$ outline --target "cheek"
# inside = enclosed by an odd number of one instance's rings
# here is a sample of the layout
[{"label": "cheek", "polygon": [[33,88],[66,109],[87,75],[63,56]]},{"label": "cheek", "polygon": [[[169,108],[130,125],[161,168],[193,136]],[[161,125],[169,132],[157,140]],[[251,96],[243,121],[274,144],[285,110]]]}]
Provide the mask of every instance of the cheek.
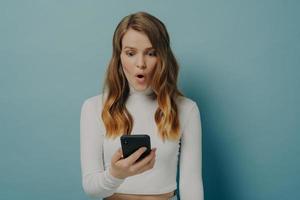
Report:
[{"label": "cheek", "polygon": [[128,73],[131,73],[132,69],[132,68],[131,64],[125,61],[125,62],[122,63],[123,69],[125,71]]},{"label": "cheek", "polygon": [[148,61],[147,65],[149,69],[150,72],[153,72],[157,65],[158,61],[157,59],[152,59]]},{"label": "cheek", "polygon": [[121,62],[123,69],[124,73],[127,75],[131,73],[132,66],[131,61],[127,58],[121,55]]}]

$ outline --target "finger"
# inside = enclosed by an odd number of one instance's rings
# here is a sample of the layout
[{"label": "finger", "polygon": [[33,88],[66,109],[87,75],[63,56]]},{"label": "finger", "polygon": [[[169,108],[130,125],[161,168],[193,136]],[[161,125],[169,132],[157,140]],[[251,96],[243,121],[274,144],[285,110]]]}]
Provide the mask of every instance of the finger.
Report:
[{"label": "finger", "polygon": [[152,150],[154,151],[150,151],[152,152],[142,160],[141,160],[138,162],[132,165],[131,168],[132,171],[137,171],[142,168],[149,163],[154,159],[155,159],[155,150]]},{"label": "finger", "polygon": [[143,173],[145,171],[152,169],[154,165],[156,160],[155,157],[154,157],[150,162],[137,171],[137,174]]},{"label": "finger", "polygon": [[113,155],[111,160],[112,162],[113,163],[114,163],[121,159],[122,158],[123,158],[122,150],[120,147]]},{"label": "finger", "polygon": [[145,147],[141,147],[128,157],[126,158],[128,161],[130,167],[144,152],[148,149]]}]

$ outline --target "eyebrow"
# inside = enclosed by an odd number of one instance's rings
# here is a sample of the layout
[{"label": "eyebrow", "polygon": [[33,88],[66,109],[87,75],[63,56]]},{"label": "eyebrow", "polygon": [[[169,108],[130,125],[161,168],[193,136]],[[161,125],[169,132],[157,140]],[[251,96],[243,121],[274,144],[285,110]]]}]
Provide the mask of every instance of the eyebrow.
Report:
[{"label": "eyebrow", "polygon": [[[136,48],[128,46],[125,46],[124,49],[128,48],[131,49],[136,49]],[[144,50],[146,50],[155,49],[153,47],[149,47]]]}]

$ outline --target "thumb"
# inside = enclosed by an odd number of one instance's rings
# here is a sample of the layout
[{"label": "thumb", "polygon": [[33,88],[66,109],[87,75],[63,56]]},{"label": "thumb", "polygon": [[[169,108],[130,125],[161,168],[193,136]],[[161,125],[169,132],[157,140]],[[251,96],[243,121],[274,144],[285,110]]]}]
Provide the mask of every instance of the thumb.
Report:
[{"label": "thumb", "polygon": [[112,157],[111,161],[114,163],[118,161],[123,158],[123,155],[121,147],[114,153],[114,155]]}]

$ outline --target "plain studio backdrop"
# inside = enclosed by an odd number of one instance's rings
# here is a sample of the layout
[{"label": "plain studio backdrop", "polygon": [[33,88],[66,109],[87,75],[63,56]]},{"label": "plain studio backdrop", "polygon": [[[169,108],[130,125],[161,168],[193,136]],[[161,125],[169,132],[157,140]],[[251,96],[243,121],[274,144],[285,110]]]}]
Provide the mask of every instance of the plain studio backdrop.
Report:
[{"label": "plain studio backdrop", "polygon": [[203,180],[206,200],[263,200],[276,199],[293,200],[300,199],[300,159],[300,130],[300,96],[299,92],[300,84],[300,1],[285,0],[243,1],[234,0],[220,1],[210,0],[196,1],[91,1],[1,0],[0,5],[0,129],[1,134],[0,147],[0,199],[82,200],[88,198],[84,193],[81,185],[79,135],[79,122],[81,105],[85,99],[100,93],[103,83],[104,74],[112,52],[112,36],[117,24],[124,16],[137,11],[146,11],[162,20],[167,27],[171,38],[171,46],[180,64],[179,87],[186,96],[195,100],[200,108],[203,132]]}]

